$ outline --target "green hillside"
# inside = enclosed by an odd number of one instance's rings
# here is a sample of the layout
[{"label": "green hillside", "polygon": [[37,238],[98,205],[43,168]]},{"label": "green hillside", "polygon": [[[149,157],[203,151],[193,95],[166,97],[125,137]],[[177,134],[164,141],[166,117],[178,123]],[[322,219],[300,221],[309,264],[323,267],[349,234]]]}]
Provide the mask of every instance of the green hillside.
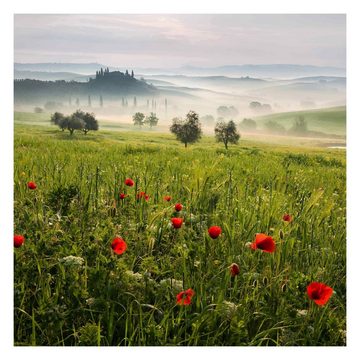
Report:
[{"label": "green hillside", "polygon": [[314,131],[322,132],[327,134],[344,135],[346,134],[346,109],[345,105],[340,107],[336,107],[312,110],[278,113],[254,118],[257,122],[259,127],[263,128],[264,123],[271,120],[283,125],[288,130],[293,124],[295,119],[300,115],[304,117],[308,125],[309,130]]}]

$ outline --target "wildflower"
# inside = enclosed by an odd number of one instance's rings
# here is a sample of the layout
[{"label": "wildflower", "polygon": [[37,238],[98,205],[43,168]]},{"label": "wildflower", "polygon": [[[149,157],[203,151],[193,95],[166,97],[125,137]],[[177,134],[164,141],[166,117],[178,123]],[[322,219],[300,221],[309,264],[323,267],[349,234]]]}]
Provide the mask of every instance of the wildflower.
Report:
[{"label": "wildflower", "polygon": [[258,233],[257,235],[256,233],[255,241],[251,244],[251,248],[254,250],[259,249],[265,252],[271,253],[275,251],[276,246],[273,238],[272,237],[262,233]]},{"label": "wildflower", "polygon": [[133,271],[129,270],[128,269],[125,273],[132,279],[138,282],[142,281],[143,279],[143,275],[137,272],[135,274]]},{"label": "wildflower", "polygon": [[333,289],[325,284],[323,283],[317,282],[313,282],[308,285],[307,289],[307,293],[310,299],[314,301],[317,305],[322,306],[326,304],[332,295],[333,291]]},{"label": "wildflower", "polygon": [[125,185],[131,187],[134,185],[134,181],[130,178],[127,178],[125,181]]},{"label": "wildflower", "polygon": [[303,310],[298,309],[297,311],[297,315],[301,317],[306,316],[308,314],[308,310],[305,309]]},{"label": "wildflower", "polygon": [[159,284],[163,287],[169,287],[175,290],[180,292],[183,287],[183,282],[184,281],[171,278],[165,278],[167,279],[162,279]]},{"label": "wildflower", "polygon": [[146,202],[147,201],[148,201],[150,196],[144,192],[142,191],[138,193],[136,197],[137,197],[138,200],[142,198],[144,198]]},{"label": "wildflower", "polygon": [[175,229],[181,228],[181,227],[183,223],[183,219],[181,218],[172,218],[171,221],[174,228],[177,228]]},{"label": "wildflower", "polygon": [[179,212],[181,211],[183,207],[182,204],[178,203],[176,204],[175,205],[175,209],[178,213]]},{"label": "wildflower", "polygon": [[35,190],[37,187],[37,185],[35,184],[36,183],[31,181],[27,183],[28,188],[32,190]]},{"label": "wildflower", "polygon": [[194,289],[193,291],[190,287],[188,290],[182,291],[176,296],[178,306],[179,305],[190,305],[191,303],[192,298],[195,294]]},{"label": "wildflower", "polygon": [[240,271],[239,265],[235,263],[232,263],[230,266],[230,272],[232,277],[234,277],[238,275]]},{"label": "wildflower", "polygon": [[221,315],[229,319],[236,315],[236,311],[237,311],[239,305],[236,305],[235,303],[227,301],[224,300],[223,302],[217,305],[217,308]]},{"label": "wildflower", "polygon": [[292,219],[291,215],[290,215],[286,213],[287,214],[284,214],[282,218],[283,220],[283,221],[287,222],[291,222],[292,220]]},{"label": "wildflower", "polygon": [[60,260],[61,263],[64,263],[65,266],[82,266],[84,262],[84,260],[82,257],[78,257],[70,255],[70,256],[65,257]]},{"label": "wildflower", "polygon": [[171,196],[167,195],[168,196],[164,196],[164,200],[168,202],[171,201]]},{"label": "wildflower", "polygon": [[216,239],[222,232],[222,231],[221,227],[217,226],[211,226],[208,230],[209,235],[212,239]]},{"label": "wildflower", "polygon": [[124,198],[128,196],[128,195],[123,193],[121,193],[120,192],[119,197],[121,200],[126,199]]},{"label": "wildflower", "polygon": [[20,235],[14,235],[14,247],[17,248],[18,248],[23,245],[23,244],[25,240],[24,236]]},{"label": "wildflower", "polygon": [[125,241],[120,237],[115,237],[112,242],[111,246],[114,252],[119,255],[123,254],[126,250],[127,249],[127,245]]}]

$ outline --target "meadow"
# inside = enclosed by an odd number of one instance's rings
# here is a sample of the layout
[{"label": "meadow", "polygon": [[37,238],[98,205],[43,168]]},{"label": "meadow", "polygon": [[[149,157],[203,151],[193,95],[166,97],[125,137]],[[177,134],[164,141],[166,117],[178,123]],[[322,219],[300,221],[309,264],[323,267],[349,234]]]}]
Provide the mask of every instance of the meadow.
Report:
[{"label": "meadow", "polygon": [[[325,148],[266,144],[243,139],[227,151],[209,135],[185,149],[170,133],[106,131],[70,136],[54,127],[15,123],[14,152],[14,233],[25,236],[24,245],[14,249],[14,345],[71,345],[138,346],[147,345],[234,346],[346,345],[346,160],[344,151]],[[307,296],[307,287],[312,281],[323,282],[335,290],[326,305],[319,306]],[[274,239],[277,248],[271,254],[251,247],[257,233],[267,234]],[[125,252],[117,255],[112,246],[114,237],[121,237],[128,244]],[[190,305],[179,304],[177,294],[192,288]],[[209,236],[208,228],[215,225],[221,227],[222,234],[214,239]],[[174,228],[171,218],[181,218],[184,222],[180,228]],[[239,273],[233,276],[229,268],[234,263],[238,265]],[[28,189],[28,181],[36,182],[36,189]],[[127,178],[133,179],[134,186],[124,185]],[[291,214],[291,221],[284,221],[283,214]],[[177,203],[183,204],[180,211],[174,210]],[[142,191],[150,197],[141,196]]]}]

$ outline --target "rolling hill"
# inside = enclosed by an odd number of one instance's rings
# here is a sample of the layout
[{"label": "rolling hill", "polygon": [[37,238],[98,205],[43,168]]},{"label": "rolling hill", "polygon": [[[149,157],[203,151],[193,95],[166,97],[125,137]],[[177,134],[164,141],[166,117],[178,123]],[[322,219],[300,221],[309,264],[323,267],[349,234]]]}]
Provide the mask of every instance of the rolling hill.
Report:
[{"label": "rolling hill", "polygon": [[346,106],[336,107],[302,111],[278,113],[264,116],[254,117],[257,123],[259,128],[263,128],[265,123],[269,121],[274,121],[288,129],[292,126],[296,118],[300,116],[303,116],[308,125],[308,130],[330,134],[345,136],[346,134]]}]

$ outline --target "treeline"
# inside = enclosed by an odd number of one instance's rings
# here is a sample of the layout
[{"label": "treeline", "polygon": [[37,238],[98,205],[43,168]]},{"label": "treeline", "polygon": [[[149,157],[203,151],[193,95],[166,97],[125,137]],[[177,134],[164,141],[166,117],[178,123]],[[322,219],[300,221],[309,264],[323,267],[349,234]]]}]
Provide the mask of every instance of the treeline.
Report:
[{"label": "treeline", "polygon": [[64,116],[61,112],[55,112],[51,117],[51,122],[59,127],[62,131],[67,130],[70,132],[70,135],[73,135],[74,131],[78,130],[82,131],[85,135],[90,131],[97,131],[99,128],[98,122],[95,117],[93,113],[84,112],[80,110],[78,110],[72,114],[68,116]]},{"label": "treeline", "polygon": [[15,102],[19,101],[24,102],[35,101],[41,99],[46,99],[49,101],[66,101],[69,95],[75,98],[94,96],[106,96],[113,99],[120,96],[129,95],[154,95],[158,93],[157,88],[152,85],[148,84],[143,80],[139,80],[135,78],[133,71],[129,75],[128,70],[124,73],[117,71],[110,72],[109,69],[101,69],[96,74],[95,78],[89,78],[87,82],[81,82],[60,80],[56,81],[44,81],[28,79],[14,80],[14,92]]}]

